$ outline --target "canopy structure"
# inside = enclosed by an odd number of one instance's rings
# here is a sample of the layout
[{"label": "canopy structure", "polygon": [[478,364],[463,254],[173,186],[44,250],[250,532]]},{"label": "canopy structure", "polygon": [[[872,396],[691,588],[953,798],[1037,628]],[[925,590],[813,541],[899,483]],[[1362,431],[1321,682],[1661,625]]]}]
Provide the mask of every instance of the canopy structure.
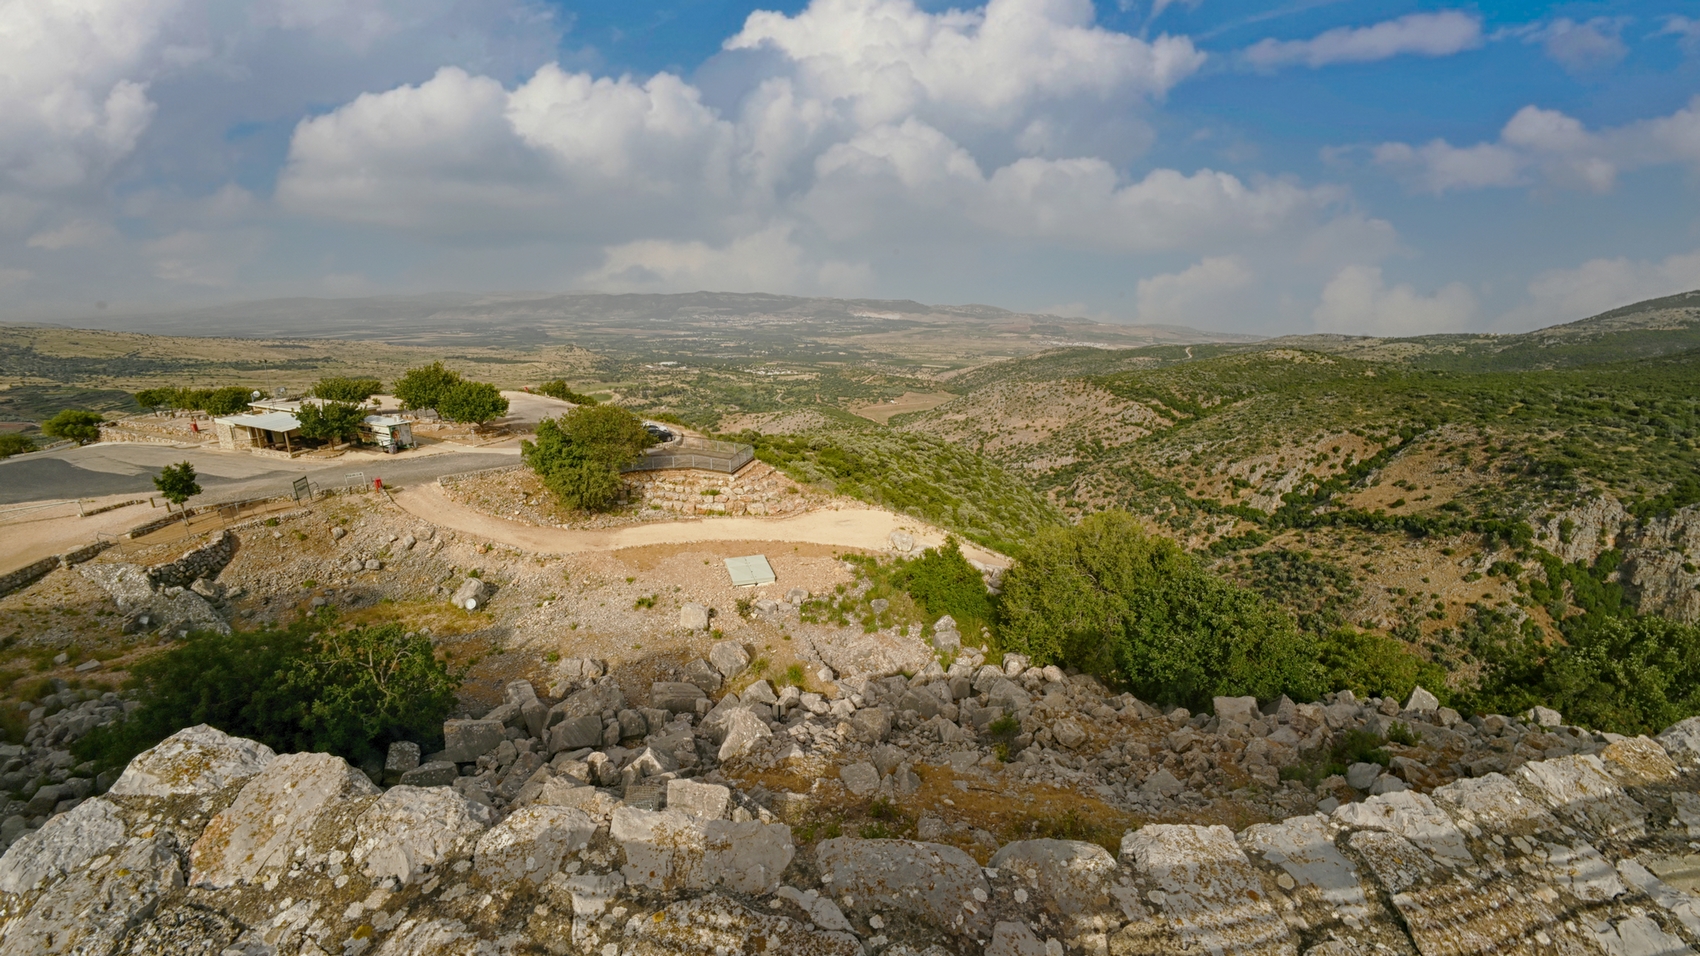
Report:
[{"label": "canopy structure", "polygon": [[750,586],[775,582],[776,576],[764,554],[723,559],[734,587]]},{"label": "canopy structure", "polygon": [[291,432],[300,428],[300,421],[293,414],[275,411],[261,414],[248,414],[231,416],[215,419],[218,422],[241,427],[277,432]]}]

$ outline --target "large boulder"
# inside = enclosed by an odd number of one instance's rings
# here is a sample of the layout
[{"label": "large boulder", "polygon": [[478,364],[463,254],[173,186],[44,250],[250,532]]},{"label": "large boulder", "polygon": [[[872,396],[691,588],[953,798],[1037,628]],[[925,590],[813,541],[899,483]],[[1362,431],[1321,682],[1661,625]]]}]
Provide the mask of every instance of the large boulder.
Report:
[{"label": "large boulder", "polygon": [[696,602],[688,602],[681,605],[679,619],[679,626],[688,630],[697,631],[707,630],[710,623],[710,611],[707,606]]},{"label": "large boulder", "polygon": [[479,835],[495,822],[494,810],[468,799],[456,789],[397,786],[372,803],[358,818],[355,831],[357,841],[351,855],[373,879],[394,878],[404,885],[424,876],[450,857],[469,853]]},{"label": "large boulder", "polygon": [[6,926],[0,946],[0,956],[44,956],[48,954],[105,954],[115,952],[130,929],[157,909],[162,899],[183,886],[183,873],[172,835],[163,831],[113,849],[110,858],[96,860],[96,867],[87,859],[77,861],[75,873],[48,888],[26,912]]},{"label": "large boulder", "polygon": [[691,714],[696,713],[697,702],[706,699],[706,693],[695,683],[662,681],[651,683],[651,706],[676,714],[682,713]]},{"label": "large boulder", "polygon": [[1218,953],[1295,953],[1290,932],[1270,903],[1266,886],[1226,826],[1156,825],[1126,833],[1121,844],[1121,862],[1133,865],[1159,892],[1146,894],[1162,911],[1181,944],[1172,949]]},{"label": "large boulder", "polygon": [[85,869],[89,861],[127,840],[126,826],[113,805],[105,800],[96,798],[84,802],[69,812],[52,817],[40,829],[21,835],[0,860],[0,892],[23,895],[75,870]]},{"label": "large boulder", "polygon": [[505,738],[505,726],[501,720],[449,720],[444,722],[444,733],[445,747],[440,759],[455,763],[465,763],[474,761],[480,756],[498,746]]},{"label": "large boulder", "polygon": [[724,762],[746,754],[763,739],[772,737],[772,733],[765,721],[747,709],[737,709],[730,713],[724,723],[724,735],[717,754],[718,759]]},{"label": "large boulder", "polygon": [[217,889],[255,881],[264,869],[286,867],[293,851],[323,822],[358,806],[379,793],[376,785],[338,756],[313,753],[298,753],[279,756],[242,788],[232,805],[214,816],[190,851],[191,883]]},{"label": "large boulder", "polygon": [[744,671],[750,663],[749,655],[737,640],[724,640],[714,643],[711,647],[708,660],[726,679],[731,679]]},{"label": "large boulder", "polygon": [[849,896],[851,909],[872,916],[883,910],[905,913],[953,933],[983,938],[992,925],[985,905],[990,890],[979,865],[962,850],[946,845],[907,840],[838,838],[822,841],[815,854],[822,881],[833,895]]},{"label": "large boulder", "polygon": [[1409,791],[1400,791],[1371,797],[1361,803],[1345,804],[1334,811],[1333,817],[1339,823],[1350,828],[1374,830],[1396,833],[1446,863],[1465,864],[1473,862],[1462,834],[1450,818],[1438,808],[1429,796]]},{"label": "large boulder", "polygon": [[763,895],[773,892],[794,854],[790,828],[784,825],[700,819],[677,809],[654,811],[624,806],[613,811],[609,836],[621,845],[627,862],[622,872],[628,884],[668,892],[706,889],[719,885],[740,893]]},{"label": "large boulder", "polygon": [[256,741],[230,736],[204,723],[178,731],[135,757],[109,791],[112,795],[160,798],[182,795],[207,795],[243,783],[260,773],[277,756],[271,748]]},{"label": "large boulder", "polygon": [[989,864],[992,868],[1010,872],[1027,882],[1029,894],[1044,902],[1058,915],[1089,914],[1094,911],[1106,909],[1111,905],[1110,886],[1117,869],[1116,861],[1103,847],[1082,841],[1039,839],[1010,843],[993,855]]},{"label": "large boulder", "polygon": [[476,844],[474,861],[478,873],[494,885],[504,886],[524,879],[539,887],[558,870],[566,856],[586,846],[596,831],[596,822],[584,811],[572,808],[541,805],[522,807],[479,837]]}]

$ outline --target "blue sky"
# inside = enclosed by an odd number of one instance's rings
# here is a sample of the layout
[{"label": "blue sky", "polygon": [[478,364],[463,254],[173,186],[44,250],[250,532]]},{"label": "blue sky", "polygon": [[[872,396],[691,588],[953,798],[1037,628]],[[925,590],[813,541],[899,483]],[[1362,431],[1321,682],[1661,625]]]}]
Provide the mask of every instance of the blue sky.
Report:
[{"label": "blue sky", "polygon": [[1100,318],[1246,331],[1384,334],[1533,328],[1700,284],[1700,3],[1522,4],[1193,0],[1006,0],[954,6],[918,0],[592,4],[514,0],[0,0],[0,318],[53,319],[282,295],[340,296],[449,290],[760,291],[984,303]]}]

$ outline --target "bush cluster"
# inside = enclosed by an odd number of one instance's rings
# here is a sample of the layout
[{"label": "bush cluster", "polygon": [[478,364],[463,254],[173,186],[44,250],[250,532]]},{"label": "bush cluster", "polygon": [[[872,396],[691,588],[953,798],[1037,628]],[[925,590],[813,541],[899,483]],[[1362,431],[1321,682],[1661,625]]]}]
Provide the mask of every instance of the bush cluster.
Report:
[{"label": "bush cluster", "polygon": [[329,401],[356,403],[362,403],[381,391],[383,385],[379,379],[368,378],[326,377],[320,379],[312,388],[309,394],[313,397]]},{"label": "bush cluster", "polygon": [[429,365],[409,369],[395,384],[395,395],[408,409],[434,409],[443,419],[461,423],[481,424],[506,413],[510,404],[493,384],[467,380],[458,372],[444,366],[440,360]]},{"label": "bush cluster", "polygon": [[603,511],[617,504],[622,490],[621,468],[634,461],[657,440],[645,430],[639,417],[614,405],[586,405],[554,419],[543,419],[536,429],[536,441],[521,441],[522,458],[564,506],[578,510]]},{"label": "bush cluster", "polygon": [[565,379],[555,379],[541,384],[534,389],[536,393],[578,405],[594,405],[598,403],[596,398],[574,391]]},{"label": "bush cluster", "polygon": [[143,407],[153,409],[167,407],[182,411],[203,411],[210,415],[221,416],[240,414],[247,409],[252,400],[253,390],[240,386],[227,386],[214,389],[199,389],[167,387],[141,390],[135,393],[135,401]]},{"label": "bush cluster", "polygon": [[336,753],[361,766],[381,759],[390,741],[413,740],[432,750],[440,742],[442,721],[450,714],[462,676],[435,657],[428,639],[406,633],[400,624],[338,629],[322,616],[278,630],[198,634],[131,667],[131,683],[141,705],[125,722],[93,731],[72,748],[79,758],[114,768],[183,727],[206,723],[230,734],[259,740],[279,752],[313,751]]}]

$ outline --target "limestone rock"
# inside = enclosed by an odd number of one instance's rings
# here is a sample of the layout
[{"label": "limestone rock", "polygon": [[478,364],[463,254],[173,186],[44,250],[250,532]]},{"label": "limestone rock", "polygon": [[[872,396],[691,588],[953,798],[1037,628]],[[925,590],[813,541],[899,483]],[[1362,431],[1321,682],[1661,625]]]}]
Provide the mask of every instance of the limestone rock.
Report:
[{"label": "limestone rock", "polygon": [[1440,702],[1436,696],[1418,685],[1412,691],[1404,708],[1408,712],[1427,714],[1434,714],[1440,709]]},{"label": "limestone rock", "polygon": [[161,798],[178,795],[204,795],[218,792],[246,781],[261,772],[276,755],[269,747],[255,741],[230,736],[208,725],[201,724],[178,731],[132,760],[109,790],[113,795]]},{"label": "limestone rock", "polygon": [[470,800],[454,789],[398,786],[386,792],[360,815],[355,826],[356,843],[351,855],[374,880],[390,877],[405,885],[421,877],[452,856],[470,851],[477,837],[496,821],[491,809]]},{"label": "limestone rock", "polygon": [[452,785],[459,776],[459,770],[454,763],[446,761],[432,761],[418,766],[401,774],[397,782],[401,785],[417,787],[442,787]]},{"label": "limestone rock", "polygon": [[1677,775],[1678,769],[1663,747],[1649,737],[1639,736],[1615,741],[1607,746],[1600,756],[1608,773],[1625,786],[1646,786],[1668,781]]},{"label": "limestone rock", "polygon": [[748,710],[742,709],[733,712],[725,721],[725,735],[717,753],[718,760],[724,762],[746,754],[762,739],[771,737],[772,733],[765,722]]},{"label": "limestone rock", "polygon": [[540,886],[559,869],[566,856],[586,846],[596,830],[596,822],[582,810],[563,807],[532,805],[518,810],[479,837],[476,843],[474,860],[477,872],[493,885],[501,886],[527,879],[535,886]]},{"label": "limestone rock", "polygon": [[863,761],[841,767],[839,775],[846,788],[855,796],[865,796],[877,790],[880,784],[881,774],[873,764]]},{"label": "limestone rock", "polygon": [[1398,834],[1448,864],[1466,864],[1474,861],[1466,846],[1463,836],[1448,816],[1437,807],[1429,796],[1409,791],[1402,791],[1371,797],[1362,803],[1345,804],[1333,812],[1334,819],[1346,827],[1381,830]]},{"label": "limestone rock", "polygon": [[1037,937],[1026,923],[1009,921],[1002,921],[994,926],[991,940],[984,950],[984,956],[1048,956],[1047,947]]},{"label": "limestone rock", "polygon": [[79,870],[111,848],[123,843],[127,837],[126,827],[111,802],[97,798],[84,802],[69,812],[52,817],[40,829],[21,835],[0,860],[0,892],[20,894],[33,890],[74,870]]},{"label": "limestone rock", "polygon": [[1109,886],[1116,872],[1116,860],[1103,848],[1095,844],[1069,840],[1039,839],[1009,843],[993,855],[989,864],[994,869],[1010,871],[1027,882],[1029,894],[1050,904],[1054,912],[1060,915],[1086,915],[1110,907]]},{"label": "limestone rock", "polygon": [[1279,823],[1254,825],[1245,831],[1241,839],[1245,849],[1280,867],[1293,881],[1295,896],[1303,907],[1319,920],[1344,919],[1347,926],[1364,927],[1372,912],[1356,868],[1335,846],[1326,820],[1321,814],[1294,818]]},{"label": "limestone rock", "polygon": [[471,762],[500,744],[505,738],[505,726],[501,720],[449,720],[444,722],[444,736],[445,744],[441,759],[456,763]]},{"label": "limestone rock", "polygon": [[117,849],[110,858],[100,857],[81,862],[78,872],[48,889],[23,916],[7,926],[0,947],[0,956],[37,956],[41,954],[104,954],[113,952],[128,931],[138,922],[153,913],[162,898],[183,886],[183,874],[171,835],[162,832]]},{"label": "limestone rock", "polygon": [[679,626],[688,630],[697,631],[707,630],[710,622],[710,614],[708,606],[695,602],[687,602],[680,607]]},{"label": "limestone rock", "polygon": [[1123,837],[1120,859],[1131,864],[1160,890],[1154,900],[1169,917],[1183,945],[1214,953],[1251,953],[1296,956],[1296,948],[1283,921],[1272,907],[1257,873],[1239,847],[1231,831],[1222,826],[1148,825]]},{"label": "limestone rock", "polygon": [[1214,713],[1220,719],[1248,726],[1260,716],[1256,698],[1252,696],[1234,697],[1217,696],[1213,700]]},{"label": "limestone rock", "polygon": [[707,889],[719,884],[737,892],[759,895],[772,892],[795,852],[787,825],[717,820],[703,821],[679,810],[653,811],[621,806],[613,812],[609,836],[621,845],[627,862],[621,871],[628,883],[666,892]]},{"label": "limestone rock", "polygon": [[460,608],[467,610],[476,610],[485,606],[489,601],[491,594],[489,586],[482,580],[475,578],[468,578],[457,588],[451,599],[451,603]]},{"label": "limestone rock", "polygon": [[896,910],[933,923],[948,931],[982,937],[992,924],[984,902],[990,891],[978,864],[962,850],[946,845],[908,840],[837,838],[821,842],[815,854],[822,881],[835,894],[851,897],[851,909],[868,914]]},{"label": "limestone rock", "polygon": [[1646,810],[1637,803],[1608,775],[1600,758],[1593,755],[1582,755],[1528,763],[1518,770],[1516,779],[1561,817],[1575,825],[1603,836],[1623,835],[1632,837],[1644,832]]},{"label": "limestone rock", "polygon": [[667,783],[666,808],[678,810],[702,821],[725,819],[731,803],[731,791],[727,786],[710,784],[684,779],[675,779]]},{"label": "limestone rock", "polygon": [[724,640],[712,644],[709,655],[709,661],[725,679],[730,679],[743,672],[750,664],[750,657],[741,644],[734,640]]},{"label": "limestone rock", "polygon": [[848,934],[810,930],[796,920],[754,911],[717,893],[672,904],[637,925],[635,938],[628,948],[619,948],[632,956],[674,956],[686,953],[716,954],[720,956],[774,956],[780,954],[803,956],[863,956],[863,946]]},{"label": "limestone rock", "polygon": [[286,865],[295,847],[305,844],[307,836],[324,818],[378,792],[370,780],[339,757],[327,754],[299,753],[279,756],[242,788],[232,805],[213,818],[190,850],[190,883],[211,888],[222,888],[254,881],[264,869]]}]

